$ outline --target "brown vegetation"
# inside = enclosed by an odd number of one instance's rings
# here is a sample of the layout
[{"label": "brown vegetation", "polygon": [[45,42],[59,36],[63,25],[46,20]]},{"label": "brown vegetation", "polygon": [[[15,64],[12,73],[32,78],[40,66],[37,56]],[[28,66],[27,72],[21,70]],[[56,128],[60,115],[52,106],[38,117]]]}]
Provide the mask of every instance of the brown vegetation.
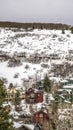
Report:
[{"label": "brown vegetation", "polygon": [[70,25],[63,24],[59,23],[23,23],[9,22],[0,22],[0,27],[6,27],[17,28],[21,28],[30,29],[28,28],[35,29],[35,28],[42,29],[52,29],[63,30],[61,29],[66,30],[70,29]]}]

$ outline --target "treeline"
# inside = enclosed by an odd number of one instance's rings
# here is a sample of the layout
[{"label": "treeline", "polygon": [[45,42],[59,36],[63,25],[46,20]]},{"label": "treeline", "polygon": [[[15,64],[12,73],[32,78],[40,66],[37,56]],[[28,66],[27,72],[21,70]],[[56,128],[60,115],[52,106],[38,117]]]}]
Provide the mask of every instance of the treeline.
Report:
[{"label": "treeline", "polygon": [[60,30],[65,29],[63,30],[68,30],[72,27],[69,25],[58,23],[23,23],[9,22],[0,22],[0,27],[6,27],[17,28],[21,28],[30,29],[28,28],[34,29],[38,28],[39,29],[53,29]]}]

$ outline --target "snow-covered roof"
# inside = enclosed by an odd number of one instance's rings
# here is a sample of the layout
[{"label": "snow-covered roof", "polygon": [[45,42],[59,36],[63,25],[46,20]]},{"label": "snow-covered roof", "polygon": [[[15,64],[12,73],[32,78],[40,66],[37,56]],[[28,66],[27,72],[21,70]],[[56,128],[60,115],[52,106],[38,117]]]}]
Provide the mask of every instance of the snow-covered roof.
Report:
[{"label": "snow-covered roof", "polygon": [[34,88],[30,88],[25,92],[27,93],[31,93],[32,92],[37,93],[41,93],[42,91]]},{"label": "snow-covered roof", "polygon": [[71,102],[66,100],[63,101],[69,104],[71,104]]},{"label": "snow-covered roof", "polygon": [[48,98],[50,101],[54,101],[54,98],[52,94],[50,94],[52,93],[48,94]]},{"label": "snow-covered roof", "polygon": [[13,125],[15,129],[16,127],[16,129],[21,127],[24,126],[29,130],[34,130],[34,125],[32,124],[25,124],[22,122],[12,122],[15,124]]},{"label": "snow-covered roof", "polygon": [[27,127],[28,128],[30,129],[28,130],[34,130],[34,125],[32,124],[25,124],[23,125]]},{"label": "snow-covered roof", "polygon": [[73,85],[66,85],[62,87],[65,89],[73,89]]},{"label": "snow-covered roof", "polygon": [[66,98],[62,95],[59,95],[59,98],[60,96],[63,100],[64,99]]},{"label": "snow-covered roof", "polygon": [[21,122],[13,122],[13,124],[14,128],[18,128],[22,126],[24,124]]},{"label": "snow-covered roof", "polygon": [[62,92],[65,91],[69,93],[69,95],[72,90],[69,88],[70,89],[66,88],[62,88],[64,89],[58,89],[58,92]]}]

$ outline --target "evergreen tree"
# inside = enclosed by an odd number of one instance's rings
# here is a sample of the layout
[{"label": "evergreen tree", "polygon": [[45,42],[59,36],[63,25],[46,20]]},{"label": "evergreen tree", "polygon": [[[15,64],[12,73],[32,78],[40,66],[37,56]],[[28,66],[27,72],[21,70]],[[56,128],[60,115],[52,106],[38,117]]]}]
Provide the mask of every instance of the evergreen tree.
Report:
[{"label": "evergreen tree", "polygon": [[73,35],[73,27],[71,27],[71,32]]},{"label": "evergreen tree", "polygon": [[44,79],[43,85],[44,89],[46,92],[50,92],[51,90],[51,82],[48,77],[47,74]]},{"label": "evergreen tree", "polygon": [[7,109],[5,109],[7,108],[3,106],[3,104],[6,98],[6,93],[7,95],[6,90],[4,86],[4,84],[2,80],[0,80],[0,130],[14,130],[13,126],[12,125],[12,121],[10,119],[9,113]]},{"label": "evergreen tree", "polygon": [[2,80],[0,80],[0,106],[1,108],[2,104],[5,100],[6,95],[6,91],[4,87],[4,84]]}]

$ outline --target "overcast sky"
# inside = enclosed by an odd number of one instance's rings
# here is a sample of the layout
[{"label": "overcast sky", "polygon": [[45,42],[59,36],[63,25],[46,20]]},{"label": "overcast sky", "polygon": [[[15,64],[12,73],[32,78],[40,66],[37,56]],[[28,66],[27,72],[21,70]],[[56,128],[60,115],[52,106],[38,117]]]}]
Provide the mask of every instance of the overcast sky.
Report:
[{"label": "overcast sky", "polygon": [[73,0],[0,0],[0,21],[7,21],[24,22],[46,22],[50,23],[48,22],[54,22],[52,23],[56,22],[61,23],[72,24],[73,26]]}]

